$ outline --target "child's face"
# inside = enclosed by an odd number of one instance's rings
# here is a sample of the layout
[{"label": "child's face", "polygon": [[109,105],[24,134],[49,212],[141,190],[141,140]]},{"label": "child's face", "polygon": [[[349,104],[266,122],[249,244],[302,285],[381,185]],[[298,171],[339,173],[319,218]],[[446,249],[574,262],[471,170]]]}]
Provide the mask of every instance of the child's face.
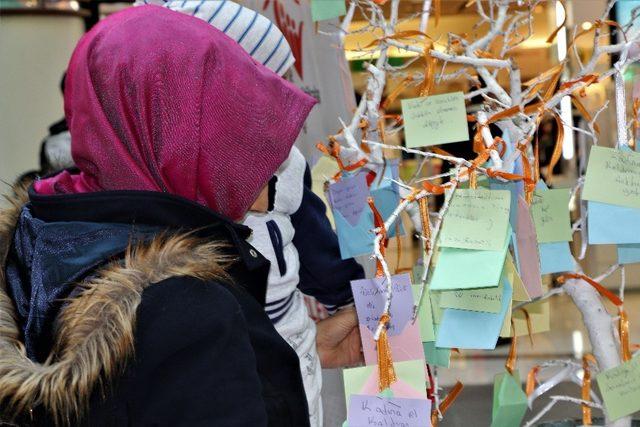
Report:
[{"label": "child's face", "polygon": [[265,213],[268,211],[269,203],[268,188],[268,184],[265,184],[260,193],[258,197],[250,208],[250,211],[261,213]]}]

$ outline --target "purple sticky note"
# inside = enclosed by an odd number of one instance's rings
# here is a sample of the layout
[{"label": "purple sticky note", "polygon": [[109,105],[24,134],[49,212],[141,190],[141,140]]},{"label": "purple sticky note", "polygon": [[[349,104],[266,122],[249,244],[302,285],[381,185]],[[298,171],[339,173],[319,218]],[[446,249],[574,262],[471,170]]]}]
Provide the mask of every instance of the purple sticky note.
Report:
[{"label": "purple sticky note", "polygon": [[367,208],[367,198],[369,195],[369,189],[366,182],[366,177],[364,173],[359,173],[353,176],[344,176],[338,182],[334,183],[329,186],[329,198],[333,210],[339,212],[354,228],[358,223],[364,209]]},{"label": "purple sticky note", "polygon": [[[375,332],[385,305],[387,284],[386,278],[377,278],[352,281],[351,284],[359,320],[360,324],[366,325],[371,332]],[[406,274],[392,276],[392,286],[393,294],[390,311],[391,315],[391,319],[389,323],[388,332],[389,336],[399,335],[410,320],[412,315],[413,303],[413,299],[410,276]]]},{"label": "purple sticky note", "polygon": [[415,399],[360,395],[351,395],[349,400],[348,421],[348,427],[391,426],[416,427],[431,427],[431,422],[430,416],[431,408],[431,401],[424,399]]}]

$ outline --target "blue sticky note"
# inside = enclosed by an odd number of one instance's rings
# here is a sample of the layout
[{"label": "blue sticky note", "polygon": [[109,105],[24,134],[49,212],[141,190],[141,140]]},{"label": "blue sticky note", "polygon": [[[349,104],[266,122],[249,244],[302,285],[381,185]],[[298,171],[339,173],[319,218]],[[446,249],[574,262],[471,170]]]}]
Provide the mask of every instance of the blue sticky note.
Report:
[{"label": "blue sticky note", "polygon": [[618,264],[627,264],[636,263],[640,262],[640,244],[628,244],[626,245],[618,245],[617,248]]},{"label": "blue sticky note", "polygon": [[574,260],[571,253],[569,242],[553,242],[549,243],[542,243],[538,244],[538,248],[540,257],[540,264],[541,274],[547,274],[574,271]]},{"label": "blue sticky note", "polygon": [[640,209],[625,207],[592,201],[588,201],[588,236],[589,244],[629,244],[640,243]]},{"label": "blue sticky note", "polygon": [[502,279],[503,290],[501,304],[501,311],[497,313],[478,312],[458,309],[445,309],[438,331],[436,341],[436,347],[447,348],[474,349],[489,350],[494,350],[507,312],[511,305],[512,295],[512,287],[507,280]]},{"label": "blue sticky note", "polygon": [[[333,184],[329,187],[329,197],[332,207],[342,260],[373,253],[374,232],[374,219],[370,208],[366,201],[368,196],[373,197],[376,207],[384,220],[392,214],[399,202],[399,192],[396,184],[389,180],[397,178],[398,163],[389,161],[384,169],[384,174],[382,178],[376,177],[370,187],[366,187],[365,171],[361,170],[353,174],[345,174],[340,182]],[[395,237],[397,228],[403,234],[402,224],[398,222],[399,226],[391,228],[388,232],[388,237]]]}]

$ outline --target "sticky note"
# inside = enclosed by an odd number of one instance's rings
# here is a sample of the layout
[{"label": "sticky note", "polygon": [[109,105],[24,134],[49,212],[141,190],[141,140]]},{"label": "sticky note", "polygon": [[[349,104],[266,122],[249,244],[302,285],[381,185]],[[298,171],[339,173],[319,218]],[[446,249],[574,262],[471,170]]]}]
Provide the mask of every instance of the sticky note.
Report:
[{"label": "sticky note", "polygon": [[547,274],[574,271],[574,261],[570,249],[569,242],[555,242],[553,243],[542,243],[538,245],[540,260],[540,266],[541,274]]},{"label": "sticky note", "polygon": [[512,257],[508,251],[505,263],[504,270],[503,274],[506,279],[512,286],[513,291],[513,295],[512,299],[519,302],[530,301],[531,299],[517,270]]},{"label": "sticky note", "polygon": [[311,9],[312,21],[317,21],[333,19],[346,14],[346,5],[344,0],[311,0]]},{"label": "sticky note", "polygon": [[640,244],[629,244],[627,245],[618,245],[617,248],[618,264],[627,264],[636,263],[640,262]]},{"label": "sticky note", "polygon": [[[391,320],[387,329],[388,341],[395,361],[424,360],[424,356],[419,322],[411,322],[414,302],[411,283],[409,274],[391,276],[392,282],[393,296],[390,309]],[[374,334],[378,326],[379,320],[385,306],[387,282],[385,278],[355,280],[351,282],[358,318],[364,356],[366,365],[373,365],[378,363],[377,358],[376,343],[374,339]]]},{"label": "sticky note", "polygon": [[511,305],[512,295],[511,285],[504,279],[500,286],[503,290],[501,311],[497,313],[477,312],[465,310],[449,309],[444,310],[441,323],[438,327],[435,346],[443,348],[478,349],[494,349],[507,312]]},{"label": "sticky note", "polygon": [[431,426],[430,416],[431,406],[431,401],[426,399],[410,399],[406,398],[359,395],[351,395],[349,400],[348,421],[349,427],[384,426],[427,427]]},{"label": "sticky note", "polygon": [[587,202],[588,240],[590,244],[629,244],[640,243],[640,209],[620,206],[592,201]]},{"label": "sticky note", "polygon": [[430,297],[430,293],[428,289],[425,289],[421,302],[418,299],[420,295],[421,286],[412,286],[413,295],[415,303],[419,304],[418,317],[416,321],[418,322],[420,330],[421,341],[423,342],[435,340],[432,311]]},{"label": "sticky note", "polygon": [[440,306],[443,308],[452,308],[466,310],[495,313],[500,312],[501,307],[502,289],[498,287],[496,288],[475,289],[469,290],[443,291],[440,294]]},{"label": "sticky note", "polygon": [[511,194],[508,190],[460,189],[455,191],[448,209],[444,217],[439,243],[443,247],[483,250],[501,250],[507,235],[509,224],[510,200]]},{"label": "sticky note", "polygon": [[533,200],[531,206],[531,211],[535,226],[538,243],[545,243],[572,240],[572,233],[570,219],[569,206],[570,193],[569,189],[552,189],[544,191],[534,191]]},{"label": "sticky note", "polygon": [[625,362],[618,366],[605,371],[597,375],[597,382],[601,393],[608,416],[614,420],[633,413],[640,410],[640,357],[634,357],[629,361]]},{"label": "sticky note", "polygon": [[592,146],[589,159],[582,195],[582,199],[633,208],[640,208],[640,153],[619,150],[598,146]]},{"label": "sticky note", "polygon": [[438,259],[436,263],[431,281],[430,290],[451,290],[495,287],[499,286],[506,255],[509,240],[505,239],[501,251],[485,251],[440,247]]},{"label": "sticky note", "polygon": [[462,91],[446,94],[401,100],[402,110],[405,126],[406,146],[412,148],[430,146],[469,140],[469,136],[464,98]]},{"label": "sticky note", "polygon": [[437,347],[434,341],[430,342],[424,342],[423,346],[427,363],[437,366],[446,368],[450,368],[450,362],[451,348],[441,348]]},{"label": "sticky note", "polygon": [[[425,367],[424,360],[414,360],[402,362],[394,362],[394,368],[398,380],[392,384],[390,388],[394,397],[422,399],[426,399],[426,386]],[[354,394],[369,395],[378,395],[378,367],[374,365],[343,370],[344,387],[347,409],[349,404],[349,397]]]},{"label": "sticky note", "polygon": [[[370,187],[367,184],[367,174],[361,170],[352,174],[344,173],[340,181],[329,185],[328,196],[332,210],[342,259],[346,259],[361,255],[373,253],[373,244],[375,236],[372,231],[374,227],[373,215],[367,201],[368,196],[373,197],[376,207],[384,219],[388,218],[395,209],[399,201],[397,185],[390,180],[397,177],[398,163],[389,160],[384,168],[384,175],[373,180]],[[389,237],[395,236],[396,226],[388,230]],[[403,229],[400,223],[399,230],[403,234]]]},{"label": "sticky note", "polygon": [[519,197],[518,204],[518,212],[516,234],[516,241],[519,273],[530,297],[535,298],[542,295],[542,289],[540,265],[537,240],[535,228],[528,205],[522,197]]},{"label": "sticky note", "polygon": [[507,372],[496,375],[494,382],[493,396],[492,419],[491,427],[512,427],[521,425],[523,419],[527,409],[527,397],[523,390],[521,385],[518,371],[514,371],[513,375]]}]

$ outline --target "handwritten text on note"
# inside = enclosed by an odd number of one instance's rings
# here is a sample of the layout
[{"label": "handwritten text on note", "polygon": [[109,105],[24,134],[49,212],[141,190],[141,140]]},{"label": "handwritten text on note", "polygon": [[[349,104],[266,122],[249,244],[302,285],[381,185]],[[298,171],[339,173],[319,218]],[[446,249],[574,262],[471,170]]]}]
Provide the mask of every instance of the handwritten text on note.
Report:
[{"label": "handwritten text on note", "polygon": [[400,427],[427,427],[431,426],[430,417],[431,401],[424,399],[412,399],[374,396],[360,395],[351,395],[348,414],[348,427],[389,427],[393,426]]},{"label": "handwritten text on note", "polygon": [[601,373],[597,377],[597,382],[602,395],[607,413],[612,420],[625,416],[640,410],[640,357],[634,357],[629,361]]},{"label": "handwritten text on note", "polygon": [[488,250],[501,250],[504,245],[509,223],[510,199],[511,193],[507,190],[487,190],[483,189],[473,190],[460,189],[455,192],[448,210],[445,215],[440,238],[440,246],[465,249]]},{"label": "handwritten text on note", "polygon": [[624,151],[597,146],[592,146],[582,195],[582,199],[635,208],[640,208],[640,153]]},{"label": "handwritten text on note", "polygon": [[464,141],[469,139],[464,99],[462,91],[454,93],[402,100],[402,109],[405,126],[406,147],[422,147]]}]

